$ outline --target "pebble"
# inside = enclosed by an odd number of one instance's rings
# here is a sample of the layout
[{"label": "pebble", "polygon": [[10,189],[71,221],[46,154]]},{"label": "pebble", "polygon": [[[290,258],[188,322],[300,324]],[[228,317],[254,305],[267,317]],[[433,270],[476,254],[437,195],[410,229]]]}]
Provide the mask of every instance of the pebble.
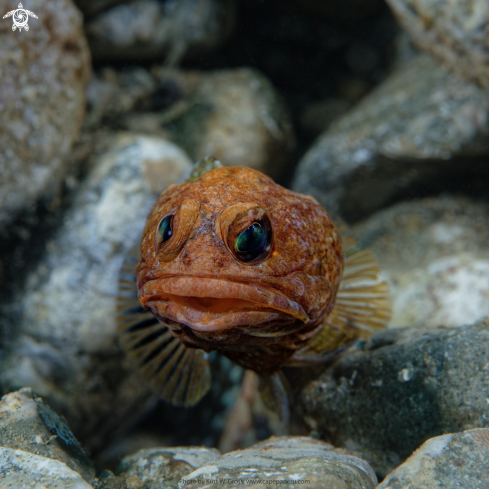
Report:
[{"label": "pebble", "polygon": [[212,154],[226,166],[247,166],[261,171],[275,179],[280,178],[283,174],[293,146],[294,137],[290,116],[285,106],[269,81],[258,71],[246,68],[241,69],[218,71],[202,76],[200,82],[189,98],[189,108],[175,123],[174,140],[187,150],[196,161],[205,155]]},{"label": "pebble", "polygon": [[150,71],[140,68],[119,73],[108,69],[93,78],[88,90],[89,111],[88,120],[91,127],[113,124],[131,131],[142,131],[168,138],[187,151],[193,161],[197,161],[208,155],[216,156],[225,166],[248,166],[259,170],[278,180],[285,173],[294,143],[294,138],[290,114],[269,80],[258,71],[246,68],[205,72],[169,70],[159,66]]},{"label": "pebble", "polygon": [[[83,120],[85,108],[85,89],[90,73],[90,57],[82,27],[82,17],[71,0],[30,0],[27,8],[39,18],[29,17],[29,31],[12,31],[12,17],[0,21],[0,36],[2,43],[0,54],[0,165],[0,229],[10,223],[23,211],[28,210],[43,197],[51,201],[71,169],[67,159],[73,143],[78,136]],[[18,8],[18,0],[7,0],[2,3],[2,15]]]},{"label": "pebble", "polygon": [[[30,388],[24,388],[19,391],[13,392],[2,397],[0,404],[0,451],[0,465],[10,472],[9,464],[15,467],[17,463],[23,468],[16,467],[21,473],[16,477],[26,477],[26,467],[35,467],[37,459],[43,460],[41,466],[50,467],[48,471],[63,472],[63,466],[71,479],[91,481],[95,474],[95,470],[82,449],[63,418],[57,414],[40,398],[34,395]],[[10,474],[6,481],[13,487],[24,487],[20,483],[16,486]],[[40,472],[34,471],[32,477],[46,475],[43,468]],[[3,481],[0,477],[0,488]]]},{"label": "pebble", "polygon": [[382,477],[392,471],[426,440],[442,434],[489,426],[488,410],[489,394],[489,366],[487,352],[489,337],[489,322],[487,320],[462,328],[439,328],[428,330],[413,328],[387,330],[374,336],[368,342],[360,342],[349,350],[333,365],[325,369],[317,379],[310,381],[297,398],[301,406],[303,417],[310,427],[336,446],[356,450]]},{"label": "pebble", "polygon": [[393,300],[393,312],[389,327],[416,326],[422,328],[431,328],[439,325],[460,326],[473,323],[489,315],[489,304],[487,300],[489,293],[489,251],[487,247],[489,240],[489,207],[486,203],[474,201],[468,198],[444,196],[400,203],[376,213],[351,228],[351,232],[362,248],[371,248],[378,259],[382,275],[389,281]]},{"label": "pebble", "polygon": [[218,458],[220,454],[216,449],[201,447],[179,447],[147,449],[141,450],[134,454],[124,457],[121,461],[117,469],[117,473],[124,473],[124,478],[136,476],[146,485],[147,489],[159,489],[163,483],[173,487],[176,487],[181,478],[186,477],[189,473],[207,463],[210,463]]},{"label": "pebble", "polygon": [[36,455],[23,451],[0,447],[0,472],[2,476],[0,479],[0,489],[10,489],[14,488],[31,489],[93,489],[93,486],[89,484],[76,472],[57,460]]},{"label": "pebble", "polygon": [[409,34],[413,42],[421,49],[431,53],[453,71],[463,78],[475,81],[485,88],[489,88],[489,33],[487,26],[489,19],[489,5],[486,0],[445,1],[441,0],[387,0],[399,22]]},{"label": "pebble", "polygon": [[461,488],[482,489],[489,486],[489,474],[487,463],[489,456],[489,429],[475,429],[457,433],[449,434],[429,439],[402,464],[387,476],[377,489],[406,489],[412,487],[419,489],[456,489]]},{"label": "pebble", "polygon": [[373,471],[366,462],[344,450],[338,449],[324,442],[306,437],[272,437],[247,449],[230,452],[215,460],[206,463],[180,480],[179,489],[196,489],[200,487],[230,489],[239,485],[280,485],[285,484],[292,489],[306,486],[315,489],[327,487],[331,489],[374,489],[377,484],[377,479]]},{"label": "pebble", "polygon": [[470,191],[468,179],[480,180],[480,174],[485,168],[485,156],[489,150],[487,135],[489,128],[489,93],[468,82],[461,80],[439,65],[429,55],[420,55],[401,66],[361,102],[324,132],[299,163],[293,183],[293,189],[302,193],[313,195],[328,211],[345,219],[350,223],[366,217],[374,211],[406,197],[412,198],[418,192],[433,194],[450,188],[462,192]]},{"label": "pebble", "polygon": [[146,218],[158,194],[171,183],[183,180],[193,166],[187,155],[173,144],[160,138],[121,133],[113,136],[104,153],[93,156],[89,173],[77,191],[70,209],[66,212],[54,237],[47,243],[45,253],[37,264],[27,271],[25,285],[9,304],[10,313],[3,326],[9,339],[2,344],[1,381],[5,392],[29,385],[67,418],[73,430],[82,441],[92,448],[105,444],[109,433],[116,430],[123,434],[124,426],[134,423],[138,414],[145,409],[149,391],[134,370],[127,365],[117,343],[115,311],[119,272],[123,261],[134,245],[138,244]]}]

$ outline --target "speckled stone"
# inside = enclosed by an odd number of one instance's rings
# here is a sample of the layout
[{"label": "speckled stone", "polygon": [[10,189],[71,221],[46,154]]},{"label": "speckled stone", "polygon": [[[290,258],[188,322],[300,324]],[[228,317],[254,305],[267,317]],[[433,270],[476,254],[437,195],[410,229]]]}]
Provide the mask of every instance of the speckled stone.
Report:
[{"label": "speckled stone", "polygon": [[256,70],[245,68],[241,69],[217,71],[202,76],[188,100],[188,110],[174,122],[173,138],[196,160],[210,154],[218,159],[226,166],[247,166],[261,171],[275,179],[282,175],[291,152],[294,140],[293,132],[290,116],[285,106],[268,79]]},{"label": "speckled stone", "polygon": [[[208,462],[180,480],[179,489],[196,489],[200,487],[230,489],[240,485],[281,485],[280,481],[287,481],[286,486],[290,488],[308,487],[312,489],[318,489],[326,487],[330,489],[373,489],[377,483],[376,475],[367,463],[344,450],[336,449],[331,445],[308,437],[272,437],[247,449],[230,452],[216,460]],[[256,481],[251,483],[246,481]]]},{"label": "speckled stone", "polygon": [[389,327],[416,326],[426,328],[435,327],[442,324],[446,326],[459,326],[470,324],[489,315],[489,250],[487,246],[489,239],[489,206],[485,203],[459,197],[436,197],[397,204],[374,214],[366,220],[352,227],[351,232],[362,248],[371,248],[378,259],[382,276],[389,280],[393,302],[393,312]]},{"label": "speckled stone", "polygon": [[[27,209],[42,197],[51,197],[59,189],[64,178],[71,171],[67,158],[73,142],[78,136],[85,110],[85,88],[90,74],[90,57],[82,27],[82,17],[70,0],[30,0],[26,7],[39,18],[29,18],[29,31],[12,31],[12,17],[0,21],[1,50],[0,56],[0,227],[8,224],[23,210]],[[0,0],[0,11],[2,15],[18,7],[18,0]]]},{"label": "speckled stone", "polygon": [[489,473],[488,469],[489,449],[489,429],[475,429],[459,433],[449,434],[433,438],[427,441],[417,450],[401,465],[387,476],[377,489],[406,489],[410,488],[423,489],[457,489],[462,488],[481,489],[489,487]]},{"label": "speckled stone", "polygon": [[95,59],[120,59],[140,61],[144,59],[160,59],[165,56],[174,63],[178,61],[185,55],[193,56],[213,50],[227,38],[234,25],[235,9],[235,0],[187,0],[183,2],[160,2],[156,0],[134,0],[112,7],[87,22],[86,31],[91,50]]},{"label": "speckled stone", "polygon": [[0,489],[10,489],[14,488],[31,489],[92,489],[93,486],[89,484],[76,472],[68,467],[63,463],[57,460],[36,455],[23,451],[0,447]]},{"label": "speckled stone", "polygon": [[[0,446],[58,460],[71,469],[79,473],[87,481],[91,481],[95,474],[95,469],[76,440],[63,418],[58,415],[40,398],[34,395],[31,389],[25,388],[19,391],[3,396],[0,402]],[[11,458],[12,454],[4,452],[0,457],[0,464],[6,461],[4,457]]]},{"label": "speckled stone", "polygon": [[382,476],[392,471],[427,439],[441,434],[489,426],[489,366],[487,353],[489,341],[489,320],[461,328],[439,328],[428,330],[409,328],[385,331],[374,336],[368,341],[359,343],[348,351],[333,365],[324,370],[317,379],[309,382],[298,397],[304,418],[310,427],[337,446],[355,450]]},{"label": "speckled stone", "polygon": [[124,433],[124,425],[132,423],[143,409],[150,393],[139,376],[127,365],[117,343],[116,322],[116,300],[120,268],[129,251],[138,243],[148,213],[160,192],[170,184],[183,180],[192,168],[192,163],[184,152],[173,144],[160,138],[127,134],[116,134],[103,154],[93,156],[90,172],[78,190],[55,235],[47,244],[45,254],[36,266],[29,270],[24,287],[6,308],[10,311],[3,327],[8,339],[2,346],[1,365],[3,391],[13,390],[28,385],[66,418],[78,438],[93,448],[107,442],[107,433],[117,430]]},{"label": "speckled stone", "polygon": [[335,123],[320,137],[299,163],[292,188],[302,193],[313,195],[327,210],[351,222],[361,219],[378,209],[403,198],[411,198],[418,192],[433,193],[450,188],[464,192],[472,191],[466,180],[486,173],[487,164],[489,119],[489,92],[448,72],[428,55],[421,55],[402,65],[358,105]]},{"label": "speckled stone", "polygon": [[294,137],[290,114],[269,80],[259,72],[248,68],[207,72],[169,70],[159,66],[149,71],[139,68],[119,73],[112,70],[105,70],[93,78],[88,90],[89,111],[87,116],[88,122],[92,127],[114,124],[131,131],[140,131],[169,138],[187,151],[193,161],[197,161],[208,155],[216,156],[225,166],[248,166],[263,172],[276,179],[284,174],[294,143]]},{"label": "speckled stone", "polygon": [[411,37],[414,43],[422,49],[431,53],[439,59],[450,69],[465,78],[476,81],[485,88],[489,88],[489,31],[486,26],[489,21],[489,3],[485,0],[387,0],[398,20]]},{"label": "speckled stone", "polygon": [[120,462],[117,471],[125,478],[137,476],[145,484],[146,489],[158,489],[162,487],[176,488],[180,479],[206,463],[210,463],[218,458],[220,454],[216,449],[201,447],[173,447],[171,448],[157,448],[141,450],[134,454],[126,457]]}]

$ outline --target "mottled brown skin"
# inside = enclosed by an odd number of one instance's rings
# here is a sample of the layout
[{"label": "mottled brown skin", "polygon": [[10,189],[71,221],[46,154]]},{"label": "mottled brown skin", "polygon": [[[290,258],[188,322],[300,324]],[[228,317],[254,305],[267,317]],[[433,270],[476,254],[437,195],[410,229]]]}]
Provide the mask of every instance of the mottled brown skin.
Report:
[{"label": "mottled brown skin", "polygon": [[[141,243],[141,259],[137,268],[138,295],[141,303],[161,321],[170,326],[174,335],[186,346],[207,351],[218,350],[236,363],[264,375],[271,375],[285,365],[294,363],[294,355],[320,328],[323,320],[332,309],[342,275],[344,259],[340,236],[326,212],[313,198],[287,190],[256,170],[238,167],[221,167],[203,174],[198,180],[171,187],[160,196],[148,217]],[[273,242],[270,254],[260,263],[251,265],[239,262],[226,244],[227,232],[237,209],[251,212],[258,207],[265,211],[272,225]],[[163,247],[157,248],[155,236],[159,222],[169,214],[173,214],[173,236]]]}]

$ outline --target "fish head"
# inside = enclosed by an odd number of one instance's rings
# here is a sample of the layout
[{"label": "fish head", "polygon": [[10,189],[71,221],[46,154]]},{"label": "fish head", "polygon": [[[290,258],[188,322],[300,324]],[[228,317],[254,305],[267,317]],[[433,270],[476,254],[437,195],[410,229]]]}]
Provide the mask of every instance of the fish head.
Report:
[{"label": "fish head", "polygon": [[159,197],[148,217],[141,241],[141,258],[137,268],[138,295],[142,304],[175,332],[191,329],[192,335],[186,334],[182,339],[187,345],[213,350],[216,344],[242,344],[244,336],[269,338],[285,336],[298,331],[311,331],[332,308],[341,277],[344,259],[340,236],[328,214],[314,199],[285,189],[260,172],[249,168],[235,167],[222,167],[208,171],[195,181],[172,186]]}]

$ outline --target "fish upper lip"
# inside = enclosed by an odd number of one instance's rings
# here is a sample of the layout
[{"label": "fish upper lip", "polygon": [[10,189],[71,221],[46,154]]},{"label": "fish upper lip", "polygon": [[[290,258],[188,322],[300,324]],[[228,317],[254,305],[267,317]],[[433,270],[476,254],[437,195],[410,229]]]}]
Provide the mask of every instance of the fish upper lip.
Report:
[{"label": "fish upper lip", "polygon": [[[259,306],[263,309],[272,310],[295,318],[305,323],[309,323],[309,318],[301,305],[294,301],[289,299],[281,292],[269,286],[265,286],[252,282],[240,282],[227,279],[190,276],[162,276],[143,282],[139,289],[139,297],[142,304],[155,301],[164,301],[166,296],[179,296],[183,298],[211,299],[234,299],[248,302]],[[202,325],[194,325],[194,329],[211,331],[215,329],[210,322],[208,326]],[[225,316],[227,311],[221,311],[220,316]],[[231,309],[227,314],[236,314]],[[187,307],[192,308],[191,304]]]}]

